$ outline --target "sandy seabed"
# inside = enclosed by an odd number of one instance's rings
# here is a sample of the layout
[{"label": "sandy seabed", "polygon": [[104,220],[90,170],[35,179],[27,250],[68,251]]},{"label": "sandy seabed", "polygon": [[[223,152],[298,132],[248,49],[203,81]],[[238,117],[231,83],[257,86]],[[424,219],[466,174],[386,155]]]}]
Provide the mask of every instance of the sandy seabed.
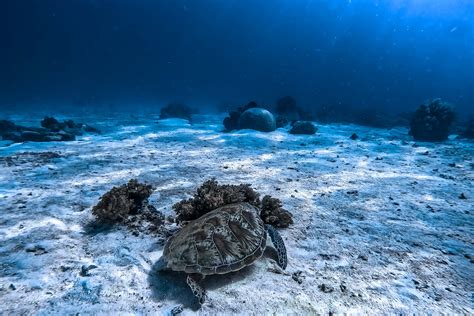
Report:
[{"label": "sandy seabed", "polygon": [[[90,122],[104,131],[103,135],[79,137],[75,142],[2,144],[0,152],[0,314],[170,314],[176,306],[182,305],[184,314],[350,314],[428,313],[473,314],[474,272],[474,143],[454,139],[441,143],[413,142],[405,128],[378,129],[342,124],[319,125],[318,134],[310,136],[291,135],[283,128],[271,133],[262,133],[246,130],[222,134],[221,116],[198,116],[193,126],[182,120],[158,120],[153,116],[124,117],[72,117],[76,121]],[[186,283],[184,273],[156,273],[155,265],[164,247],[156,238],[145,233],[135,236],[122,226],[93,234],[86,228],[92,219],[91,208],[106,191],[133,178],[152,184],[155,189],[149,202],[166,215],[173,215],[172,204],[190,196],[202,182],[213,177],[223,184],[249,183],[262,195],[269,194],[282,200],[285,208],[293,213],[295,224],[280,231],[288,250],[289,264],[284,274],[275,269],[274,253],[270,249],[254,264],[235,273],[205,278],[208,302],[199,310]],[[348,138],[356,132],[361,138],[355,141]],[[85,273],[82,267],[97,266]]]}]

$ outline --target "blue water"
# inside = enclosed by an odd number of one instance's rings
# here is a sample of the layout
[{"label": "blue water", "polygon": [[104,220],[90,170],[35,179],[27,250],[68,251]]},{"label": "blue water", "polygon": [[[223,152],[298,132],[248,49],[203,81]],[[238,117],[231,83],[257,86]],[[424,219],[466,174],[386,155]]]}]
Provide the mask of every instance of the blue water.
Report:
[{"label": "blue water", "polygon": [[456,106],[460,113],[474,113],[474,2],[470,0],[317,0],[229,0],[225,1],[211,0],[140,0],[35,0],[17,1],[7,0],[0,3],[0,109],[91,108],[128,108],[135,111],[140,108],[161,106],[170,101],[186,102],[196,107],[216,107],[226,104],[239,105],[254,99],[261,104],[272,105],[280,96],[293,95],[300,105],[307,107],[338,104],[353,107],[374,107],[395,112],[410,111],[428,99],[438,97]]}]

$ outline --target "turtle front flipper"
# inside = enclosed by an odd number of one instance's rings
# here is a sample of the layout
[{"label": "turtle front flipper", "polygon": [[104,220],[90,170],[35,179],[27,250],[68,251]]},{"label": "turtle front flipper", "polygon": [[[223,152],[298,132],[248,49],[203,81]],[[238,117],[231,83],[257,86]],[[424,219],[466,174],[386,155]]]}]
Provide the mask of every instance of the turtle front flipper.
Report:
[{"label": "turtle front flipper", "polygon": [[155,264],[154,269],[159,272],[164,271],[170,270],[167,265],[167,263],[164,257],[160,257],[158,261]]},{"label": "turtle front flipper", "polygon": [[187,276],[187,280],[186,280],[188,285],[191,289],[193,293],[196,297],[201,305],[205,302],[206,296],[206,294],[204,288],[198,283],[204,278],[203,275],[197,274],[190,274]]},{"label": "turtle front flipper", "polygon": [[287,263],[287,253],[286,248],[284,242],[282,238],[275,228],[269,224],[265,225],[268,235],[269,235],[272,242],[277,251],[278,260],[278,264],[282,269],[286,269]]}]

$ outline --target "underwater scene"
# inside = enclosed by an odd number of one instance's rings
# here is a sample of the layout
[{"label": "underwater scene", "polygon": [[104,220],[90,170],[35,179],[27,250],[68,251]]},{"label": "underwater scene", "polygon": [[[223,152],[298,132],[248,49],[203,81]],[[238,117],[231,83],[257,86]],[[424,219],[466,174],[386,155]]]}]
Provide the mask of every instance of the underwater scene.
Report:
[{"label": "underwater scene", "polygon": [[0,315],[474,315],[474,0],[2,0],[0,10]]}]

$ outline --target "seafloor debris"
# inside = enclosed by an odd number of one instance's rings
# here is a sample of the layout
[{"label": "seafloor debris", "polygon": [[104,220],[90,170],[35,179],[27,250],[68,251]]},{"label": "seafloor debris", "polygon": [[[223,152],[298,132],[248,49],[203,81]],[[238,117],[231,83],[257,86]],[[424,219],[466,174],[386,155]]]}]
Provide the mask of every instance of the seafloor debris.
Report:
[{"label": "seafloor debris", "polygon": [[4,157],[0,157],[0,166],[4,165],[8,167],[31,163],[35,165],[40,165],[44,164],[49,163],[55,159],[63,158],[64,156],[56,152],[22,152],[13,155]]},{"label": "seafloor debris", "polygon": [[316,133],[317,132],[317,128],[312,122],[308,121],[297,121],[292,124],[292,127],[289,132],[291,134],[297,134],[312,135]]},{"label": "seafloor debris", "polygon": [[97,266],[93,264],[89,265],[82,265],[81,267],[80,276],[85,277],[90,276],[90,270],[92,270],[98,268],[98,266]]},{"label": "seafloor debris", "polygon": [[173,316],[174,316],[178,315],[182,313],[184,309],[184,306],[181,304],[175,306],[170,310],[170,314]]},{"label": "seafloor debris", "polygon": [[193,110],[188,106],[184,104],[180,103],[171,103],[161,108],[160,113],[160,119],[175,118],[180,118],[185,119],[190,121],[192,116]]},{"label": "seafloor debris", "polygon": [[15,142],[38,142],[61,141],[70,141],[75,140],[75,137],[84,133],[100,133],[99,130],[86,124],[80,123],[76,123],[72,120],[68,120],[61,122],[52,117],[47,117],[41,121],[42,127],[28,127],[17,125],[11,121],[3,120],[0,121],[0,135],[3,140],[9,140]]},{"label": "seafloor debris", "polygon": [[353,133],[350,137],[351,140],[355,140],[359,139],[359,136],[355,133]]},{"label": "seafloor debris", "polygon": [[36,255],[41,255],[47,253],[49,253],[43,245],[39,245],[35,244],[36,245],[28,245],[25,247],[25,251],[30,253],[34,253]]},{"label": "seafloor debris", "polygon": [[177,215],[175,220],[179,223],[194,220],[211,211],[219,207],[229,204],[241,202],[247,202],[255,206],[261,210],[261,218],[266,223],[278,227],[288,227],[293,222],[291,213],[283,209],[280,200],[266,195],[261,202],[259,198],[259,193],[252,189],[250,184],[228,185],[220,185],[214,178],[203,183],[191,199],[181,201],[175,204],[173,208]]},{"label": "seafloor debris", "polygon": [[332,286],[328,285],[327,285],[323,283],[324,284],[320,284],[318,287],[320,290],[321,291],[325,293],[330,293],[334,291],[334,288]]},{"label": "seafloor debris", "polygon": [[295,272],[292,275],[292,279],[298,283],[298,284],[302,284],[304,280],[305,277],[302,273],[304,272],[300,270]]},{"label": "seafloor debris", "polygon": [[447,139],[449,135],[450,129],[455,117],[454,109],[447,103],[443,102],[439,99],[434,99],[427,104],[423,104],[417,109],[412,118],[410,124],[410,129],[409,134],[413,136],[415,140],[426,141],[443,141]]}]

